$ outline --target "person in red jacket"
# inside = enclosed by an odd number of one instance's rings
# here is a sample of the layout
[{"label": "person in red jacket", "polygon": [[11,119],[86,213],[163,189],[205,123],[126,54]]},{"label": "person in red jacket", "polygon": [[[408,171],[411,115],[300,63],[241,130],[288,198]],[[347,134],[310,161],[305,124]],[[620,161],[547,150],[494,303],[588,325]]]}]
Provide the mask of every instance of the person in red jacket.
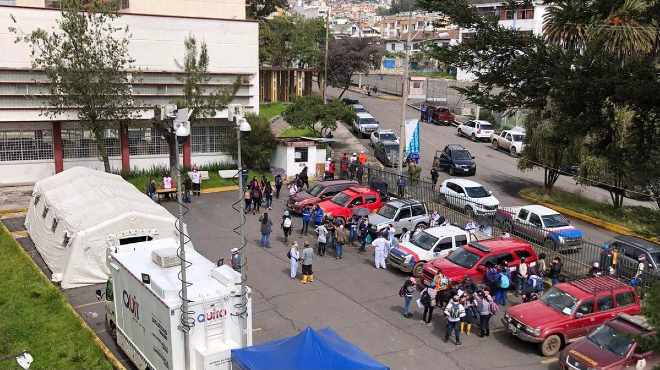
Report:
[{"label": "person in red jacket", "polygon": [[367,162],[367,156],[364,151],[361,151],[358,157],[358,160],[361,166],[365,166]]},{"label": "person in red jacket", "polygon": [[347,154],[348,153],[343,153],[343,155],[341,159],[340,160],[340,175],[341,179],[347,179],[348,175],[348,171],[349,161]]}]

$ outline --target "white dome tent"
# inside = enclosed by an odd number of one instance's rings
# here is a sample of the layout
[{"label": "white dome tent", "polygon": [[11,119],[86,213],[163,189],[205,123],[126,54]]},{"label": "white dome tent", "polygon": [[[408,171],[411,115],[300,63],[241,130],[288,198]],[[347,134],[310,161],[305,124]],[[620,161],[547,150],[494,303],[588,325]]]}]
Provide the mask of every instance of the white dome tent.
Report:
[{"label": "white dome tent", "polygon": [[61,288],[66,289],[105,282],[110,274],[106,261],[108,249],[136,242],[166,238],[178,238],[178,233],[175,227],[175,217],[166,210],[119,176],[81,167],[74,167],[36,183],[26,217],[25,226],[38,251],[52,272],[52,280],[61,283]]}]

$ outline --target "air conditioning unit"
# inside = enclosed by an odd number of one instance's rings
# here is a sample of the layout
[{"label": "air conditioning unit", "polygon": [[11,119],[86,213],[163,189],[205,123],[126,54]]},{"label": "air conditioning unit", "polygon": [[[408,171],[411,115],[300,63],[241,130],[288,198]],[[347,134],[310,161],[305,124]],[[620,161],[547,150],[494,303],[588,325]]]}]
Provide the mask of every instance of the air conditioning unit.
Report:
[{"label": "air conditioning unit", "polygon": [[152,251],[152,261],[158,266],[162,268],[168,268],[178,266],[180,265],[180,259],[177,254],[177,248],[163,248]]}]

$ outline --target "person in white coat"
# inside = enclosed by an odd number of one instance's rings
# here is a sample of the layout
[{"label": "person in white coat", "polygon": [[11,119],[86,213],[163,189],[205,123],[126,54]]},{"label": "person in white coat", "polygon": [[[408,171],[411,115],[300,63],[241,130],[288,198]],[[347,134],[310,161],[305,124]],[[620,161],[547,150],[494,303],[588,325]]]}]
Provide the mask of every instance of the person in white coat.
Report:
[{"label": "person in white coat", "polygon": [[376,268],[381,268],[386,269],[385,259],[387,252],[389,249],[389,241],[385,238],[383,234],[381,234],[372,242],[372,246],[374,246],[374,262]]},{"label": "person in white coat", "polygon": [[288,256],[290,260],[290,278],[292,279],[296,279],[299,259],[300,259],[300,254],[298,250],[298,247],[297,242],[295,242],[291,244],[291,248],[288,254]]}]

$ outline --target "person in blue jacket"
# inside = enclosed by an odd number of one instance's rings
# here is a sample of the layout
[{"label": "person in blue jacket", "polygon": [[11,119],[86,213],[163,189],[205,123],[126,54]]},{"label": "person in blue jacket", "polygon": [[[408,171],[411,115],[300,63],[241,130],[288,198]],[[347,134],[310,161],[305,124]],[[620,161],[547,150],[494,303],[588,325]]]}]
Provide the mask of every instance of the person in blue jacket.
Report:
[{"label": "person in blue jacket", "polygon": [[302,225],[301,234],[307,235],[308,230],[312,215],[312,212],[309,206],[306,206],[302,211]]},{"label": "person in blue jacket", "polygon": [[314,225],[317,227],[323,223],[324,215],[324,213],[322,209],[317,205],[314,212]]}]

